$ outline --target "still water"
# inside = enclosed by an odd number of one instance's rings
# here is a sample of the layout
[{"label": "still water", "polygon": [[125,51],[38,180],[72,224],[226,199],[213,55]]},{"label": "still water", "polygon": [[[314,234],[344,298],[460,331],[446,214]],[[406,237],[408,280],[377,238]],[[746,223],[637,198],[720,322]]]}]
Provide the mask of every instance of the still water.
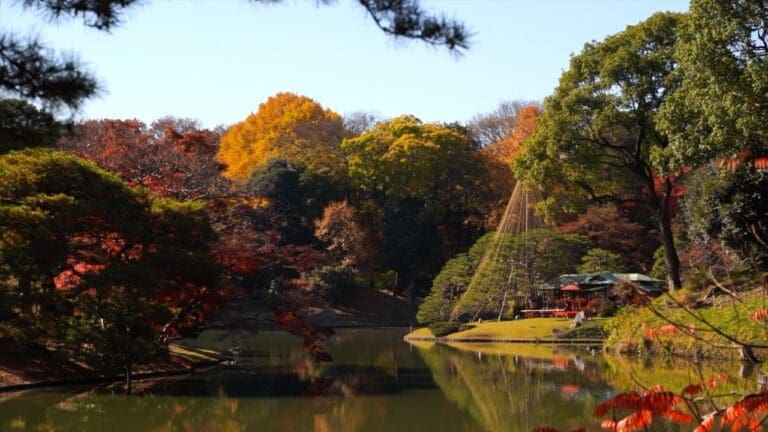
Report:
[{"label": "still water", "polygon": [[[594,350],[524,345],[462,345],[450,346],[421,343],[413,345],[401,341],[406,329],[351,329],[338,331],[331,344],[333,363],[315,364],[306,358],[299,339],[274,331],[236,337],[208,334],[199,344],[243,347],[236,366],[220,366],[194,375],[140,382],[132,396],[107,388],[60,388],[0,394],[0,431],[225,431],[313,431],[317,432],[382,431],[530,431],[537,426],[552,426],[564,431],[581,427],[599,431],[599,421],[590,416],[597,404],[619,391],[637,387],[638,383],[662,383],[675,390],[697,379],[699,373],[710,374],[714,370],[677,363],[645,363],[623,358],[605,358]],[[730,385],[748,390],[755,382],[751,371],[738,370],[729,370],[738,377]]]}]

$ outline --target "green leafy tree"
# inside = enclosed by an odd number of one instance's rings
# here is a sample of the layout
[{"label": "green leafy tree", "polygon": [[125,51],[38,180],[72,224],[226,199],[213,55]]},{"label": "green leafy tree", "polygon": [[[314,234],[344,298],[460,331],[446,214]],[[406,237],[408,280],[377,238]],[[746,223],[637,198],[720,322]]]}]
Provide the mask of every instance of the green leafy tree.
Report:
[{"label": "green leafy tree", "polygon": [[580,273],[600,273],[605,272],[622,273],[624,270],[623,264],[620,256],[604,249],[594,248],[588,251],[586,255],[582,258],[582,262],[576,270]]},{"label": "green leafy tree", "polygon": [[581,213],[587,203],[635,204],[645,207],[655,218],[664,248],[670,288],[680,288],[680,266],[672,231],[672,206],[675,196],[675,176],[659,173],[651,164],[651,154],[666,148],[670,141],[656,126],[656,117],[660,106],[678,86],[678,78],[673,72],[677,66],[674,51],[679,14],[657,13],[648,19],[600,42],[586,44],[581,53],[571,58],[570,67],[561,77],[555,93],[547,98],[537,130],[525,147],[524,154],[515,162],[515,174],[527,182],[540,184],[549,196],[541,205],[551,218],[560,213]]},{"label": "green leafy tree", "polygon": [[670,146],[657,155],[659,165],[672,169],[705,164],[715,158],[732,157],[744,149],[762,155],[768,142],[768,131],[764,125],[768,114],[768,34],[768,10],[763,0],[726,1],[710,0],[692,0],[689,11],[678,30],[679,40],[675,48],[675,56],[679,63],[678,73],[682,79],[680,87],[661,107],[658,124],[660,129],[669,136]]},{"label": "green leafy tree", "polygon": [[370,131],[342,143],[342,148],[347,155],[349,175],[355,194],[353,202],[363,220],[368,221],[369,238],[381,239],[384,270],[391,269],[398,273],[397,282],[399,291],[416,287],[418,291],[425,288],[445,259],[466,248],[479,236],[484,222],[482,210],[493,198],[485,180],[488,175],[477,145],[467,138],[467,131],[455,125],[423,123],[413,116],[402,116],[379,124]]},{"label": "green leafy tree", "polygon": [[459,254],[447,261],[441,270],[434,279],[430,292],[418,309],[416,318],[419,323],[424,324],[447,321],[450,319],[451,312],[460,298],[462,293],[466,291],[475,269],[470,258],[472,251],[468,254]]},{"label": "green leafy tree", "polygon": [[349,174],[356,186],[366,191],[383,192],[390,196],[401,197],[428,197],[436,199],[441,190],[438,186],[440,181],[451,174],[450,168],[457,166],[469,148],[467,137],[459,132],[439,124],[425,124],[413,116],[402,116],[392,120],[378,124],[373,130],[358,137],[345,140],[342,145],[349,162]]},{"label": "green leafy tree", "polygon": [[747,165],[743,165],[734,171],[724,170],[712,166],[701,169],[693,175],[687,186],[683,209],[689,240],[703,245],[712,240],[720,242],[732,251],[748,265],[760,271],[766,271],[768,267],[768,172]]},{"label": "green leafy tree", "polygon": [[11,152],[0,157],[0,264],[4,296],[11,304],[10,322],[26,342],[41,345],[69,340],[72,351],[87,361],[102,359],[93,366],[113,370],[119,362],[120,369],[129,373],[133,365],[157,354],[161,343],[179,335],[182,330],[200,322],[221,299],[217,286],[219,274],[208,249],[215,237],[200,203],[155,198],[144,191],[130,188],[124,181],[79,158],[49,149],[31,149]]},{"label": "green leafy tree", "polygon": [[530,294],[539,284],[562,274],[573,273],[589,246],[589,241],[584,237],[571,234],[561,234],[544,229],[536,229],[520,235],[489,233],[478,239],[467,254],[460,254],[449,260],[434,280],[431,292],[419,309],[417,316],[419,322],[443,321],[449,318],[455,318],[467,313],[474,315],[485,313],[498,313],[505,294],[509,294],[510,304],[514,296],[523,297]]}]

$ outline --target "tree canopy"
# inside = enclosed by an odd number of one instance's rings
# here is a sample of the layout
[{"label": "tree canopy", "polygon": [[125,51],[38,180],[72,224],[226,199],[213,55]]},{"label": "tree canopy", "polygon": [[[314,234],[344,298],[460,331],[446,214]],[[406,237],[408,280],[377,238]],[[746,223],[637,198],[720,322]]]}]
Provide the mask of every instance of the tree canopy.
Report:
[{"label": "tree canopy", "polygon": [[399,274],[398,284],[400,290],[415,284],[423,289],[444,260],[469,246],[481,233],[484,222],[483,212],[490,201],[494,203],[499,199],[489,187],[489,175],[477,145],[468,138],[466,130],[455,125],[424,123],[412,116],[403,116],[378,124],[370,131],[342,142],[342,148],[347,156],[348,172],[355,198],[349,202],[358,207],[360,217],[368,223],[367,229],[371,239],[382,239],[382,263]]},{"label": "tree canopy", "polygon": [[679,65],[677,72],[681,80],[680,88],[673,93],[661,107],[659,128],[670,137],[670,147],[656,155],[657,163],[669,170],[676,170],[686,166],[698,166],[717,158],[733,157],[744,150],[763,157],[768,138],[765,122],[768,112],[768,15],[765,2],[761,0],[727,1],[706,0],[692,0],[689,12],[682,21],[678,31],[679,39],[674,52]]},{"label": "tree canopy", "polygon": [[680,14],[658,13],[648,19],[600,42],[586,44],[582,52],[571,58],[570,67],[561,77],[555,93],[547,98],[537,131],[526,145],[524,153],[515,163],[515,173],[525,181],[542,185],[549,195],[542,208],[552,217],[564,213],[580,213],[588,202],[642,205],[656,217],[664,247],[671,287],[680,287],[679,262],[672,235],[670,207],[674,194],[675,177],[660,175],[651,163],[651,154],[666,148],[670,141],[657,127],[655,118],[660,106],[679,85],[677,75],[672,73],[677,65],[673,54],[676,41],[676,28],[680,20]]},{"label": "tree canopy", "polygon": [[132,184],[143,186],[158,194],[179,199],[204,199],[223,194],[229,188],[229,183],[221,177],[222,165],[213,160],[219,148],[220,132],[201,128],[192,120],[167,117],[147,125],[137,120],[90,120],[74,125],[71,131],[56,142],[57,147],[95,162],[101,167],[120,174],[124,179]]},{"label": "tree canopy", "polygon": [[442,181],[452,174],[452,167],[459,168],[469,162],[464,159],[470,149],[467,137],[452,129],[438,124],[425,124],[413,116],[403,116],[378,124],[372,131],[344,141],[342,148],[348,156],[350,176],[353,182],[364,190],[385,192],[386,194],[400,197],[417,196],[425,197],[454,192]]},{"label": "tree canopy", "polygon": [[224,173],[227,177],[241,182],[249,178],[252,173],[272,158],[278,158],[323,174],[333,176],[342,176],[345,170],[340,148],[341,142],[347,135],[342,118],[330,109],[326,109],[310,98],[290,93],[278,93],[259,105],[258,111],[230,128],[222,137],[217,159],[226,165]]},{"label": "tree canopy", "polygon": [[41,147],[52,146],[61,133],[64,127],[49,113],[42,111],[25,101],[17,99],[0,99],[0,154],[13,150],[31,147]]}]

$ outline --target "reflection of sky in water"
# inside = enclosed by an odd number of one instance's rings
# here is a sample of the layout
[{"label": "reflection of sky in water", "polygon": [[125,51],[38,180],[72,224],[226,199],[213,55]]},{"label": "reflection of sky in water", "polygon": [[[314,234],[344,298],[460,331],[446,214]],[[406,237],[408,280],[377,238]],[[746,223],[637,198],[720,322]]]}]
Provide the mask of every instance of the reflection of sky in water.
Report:
[{"label": "reflection of sky in water", "polygon": [[[591,417],[594,407],[618,390],[631,388],[636,382],[651,379],[673,386],[690,380],[687,368],[618,358],[605,359],[589,351],[539,346],[510,345],[456,346],[421,344],[415,347],[401,341],[405,330],[341,330],[330,345],[335,361],[327,365],[308,362],[297,339],[281,334],[265,332],[236,341],[243,348],[237,366],[216,368],[193,375],[137,383],[137,394],[128,396],[110,389],[57,388],[0,395],[0,430],[37,431],[318,431],[529,431],[543,425],[569,430],[581,426],[597,430],[599,422]],[[233,344],[226,338],[219,342],[222,348]],[[754,377],[739,382],[754,386]]]}]

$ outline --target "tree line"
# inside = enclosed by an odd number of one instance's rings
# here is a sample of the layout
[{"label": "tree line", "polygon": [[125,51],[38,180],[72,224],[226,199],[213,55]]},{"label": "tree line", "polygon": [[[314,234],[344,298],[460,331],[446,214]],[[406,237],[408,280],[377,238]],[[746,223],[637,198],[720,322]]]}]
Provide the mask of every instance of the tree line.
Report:
[{"label": "tree line", "polygon": [[[458,223],[444,214],[475,211],[463,203],[455,210],[431,207],[435,214],[421,210],[421,196],[397,195],[391,199],[413,199],[408,216],[417,215],[425,220],[415,228],[403,222],[403,214],[393,208],[390,219],[375,226],[361,224],[349,202],[391,203],[355,195],[359,189],[346,169],[346,156],[339,151],[340,140],[357,136],[336,114],[306,97],[281,93],[263,104],[259,116],[269,127],[254,131],[248,120],[229,130],[207,130],[186,119],[166,118],[149,125],[131,119],[87,121],[79,124],[63,124],[53,116],[76,112],[84,100],[99,93],[101,83],[72,55],[58,55],[40,40],[6,32],[0,33],[0,202],[0,316],[0,337],[23,346],[55,348],[80,358],[98,369],[131,371],[132,366],[164,355],[166,342],[198,329],[203,322],[220,324],[234,303],[255,300],[273,309],[275,323],[302,337],[317,359],[328,359],[318,342],[325,332],[305,324],[298,310],[308,296],[337,297],[340,283],[369,284],[381,271],[361,245],[389,229],[386,242],[391,250],[397,247],[396,235],[413,242],[427,222],[444,216],[446,225]],[[462,22],[426,12],[416,0],[357,1],[380,30],[394,37],[419,40],[458,53],[469,46],[469,33]],[[28,0],[17,4],[55,19],[81,19],[86,26],[105,32],[119,25],[133,0],[86,2]],[[400,261],[382,282],[395,291],[411,287],[420,275]],[[255,133],[252,149],[237,148],[237,141]],[[430,128],[412,117],[408,121],[415,130]],[[429,253],[442,237],[432,232]],[[315,150],[310,159],[300,159],[305,150]],[[358,268],[370,270],[363,283]],[[423,163],[430,165],[432,155],[427,150]],[[377,258],[386,247],[372,251]],[[452,135],[457,144],[464,138]],[[301,117],[292,123],[291,114]]]},{"label": "tree line", "polygon": [[[520,145],[520,139],[483,145],[470,128],[457,124],[424,123],[410,115],[370,123],[354,132],[345,119],[308,97],[281,92],[261,104],[255,113],[229,128],[205,129],[189,119],[163,118],[148,125],[136,120],[91,120],[65,125],[27,102],[15,99],[0,100],[2,202],[0,256],[3,286],[4,335],[29,346],[68,346],[86,357],[100,358],[99,366],[140,363],[162,353],[164,343],[207,325],[223,322],[235,305],[274,308],[277,319],[297,319],[303,306],[318,300],[338,304],[366,290],[385,290],[410,299],[425,296],[433,278],[448,257],[465,250],[493,224],[511,189],[507,155]],[[510,138],[527,124],[527,117],[511,113],[505,120]],[[538,109],[520,107],[520,113]]]}]

